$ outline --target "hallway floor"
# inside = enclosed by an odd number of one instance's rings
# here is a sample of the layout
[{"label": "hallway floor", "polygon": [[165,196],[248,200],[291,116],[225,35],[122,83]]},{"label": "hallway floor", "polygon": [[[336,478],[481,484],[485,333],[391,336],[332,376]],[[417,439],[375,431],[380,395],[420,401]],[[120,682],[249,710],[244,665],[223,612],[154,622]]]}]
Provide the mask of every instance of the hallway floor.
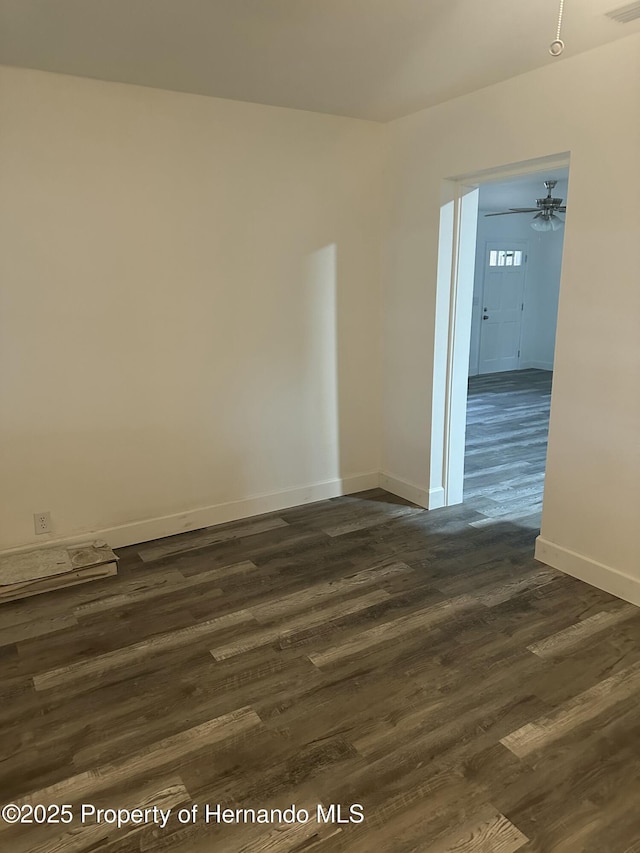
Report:
[{"label": "hallway floor", "polygon": [[470,377],[468,394],[464,494],[465,503],[485,516],[484,524],[490,525],[500,518],[539,527],[544,483],[551,389],[552,372],[532,369]]}]

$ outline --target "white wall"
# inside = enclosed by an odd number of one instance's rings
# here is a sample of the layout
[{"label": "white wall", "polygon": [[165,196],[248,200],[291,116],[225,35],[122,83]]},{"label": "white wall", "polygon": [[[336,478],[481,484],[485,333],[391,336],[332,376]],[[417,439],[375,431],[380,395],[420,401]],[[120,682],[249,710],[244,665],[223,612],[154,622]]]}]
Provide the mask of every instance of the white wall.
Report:
[{"label": "white wall", "polygon": [[[440,200],[443,179],[570,151],[571,206],[567,213],[542,533],[546,560],[575,574],[594,567],[600,585],[612,584],[615,577],[640,590],[640,550],[637,534],[640,512],[640,299],[637,244],[640,227],[640,117],[640,36],[630,37],[392,123],[388,189],[390,206],[384,289],[383,469],[395,480],[414,483],[425,489],[438,487],[441,471],[429,471],[434,328]],[[607,205],[594,204],[594,197],[604,189]]]},{"label": "white wall", "polygon": [[[3,67],[0,71],[1,128],[0,150],[0,549],[100,530],[116,545],[376,484],[379,466],[379,247],[382,126],[361,121]],[[34,537],[32,513],[51,510],[54,535]]]},{"label": "white wall", "polygon": [[[51,509],[56,538],[109,530],[114,545],[373,484],[380,466],[392,487],[423,493],[439,484],[440,471],[430,470],[431,409],[435,324],[438,235],[442,180],[560,152],[571,152],[571,207],[567,215],[541,553],[551,563],[633,598],[640,578],[636,529],[640,520],[640,298],[636,242],[640,227],[640,36],[631,37],[392,123],[387,128],[359,121],[14,69],[0,69],[2,128],[0,142],[0,549],[34,542],[31,513]],[[382,303],[378,300],[380,223],[384,238]],[[379,365],[383,364],[381,461],[378,383]],[[381,173],[388,193],[384,205],[378,192]],[[605,187],[606,206],[592,201]],[[384,352],[380,362],[380,309]]]},{"label": "white wall", "polygon": [[[530,227],[531,216],[484,217],[486,211],[482,207],[482,188],[480,188],[480,204],[477,235],[470,359],[470,374],[477,374],[478,370],[484,266],[487,242],[512,241],[527,242],[527,262],[525,268],[524,309],[522,317],[520,369],[533,368],[553,370],[555,339],[564,233],[564,227],[554,232],[537,232]],[[554,191],[557,196],[567,199],[566,181]]]}]

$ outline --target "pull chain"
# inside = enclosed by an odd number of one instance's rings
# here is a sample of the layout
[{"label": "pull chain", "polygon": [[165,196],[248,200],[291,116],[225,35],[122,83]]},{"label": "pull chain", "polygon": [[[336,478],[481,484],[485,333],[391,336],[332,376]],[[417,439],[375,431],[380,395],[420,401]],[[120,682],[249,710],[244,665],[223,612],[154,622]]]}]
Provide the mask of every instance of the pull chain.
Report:
[{"label": "pull chain", "polygon": [[562,21],[564,6],[564,0],[560,0],[558,19],[556,34],[556,39],[550,44],[549,51],[550,54],[555,57],[560,56],[564,50],[565,45],[561,38]]}]

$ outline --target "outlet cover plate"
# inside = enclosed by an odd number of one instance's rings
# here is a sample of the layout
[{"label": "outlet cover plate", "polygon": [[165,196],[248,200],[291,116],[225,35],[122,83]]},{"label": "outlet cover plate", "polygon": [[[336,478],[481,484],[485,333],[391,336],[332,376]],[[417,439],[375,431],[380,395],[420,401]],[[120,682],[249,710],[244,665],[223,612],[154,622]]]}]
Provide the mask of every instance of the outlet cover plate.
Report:
[{"label": "outlet cover plate", "polygon": [[34,513],[34,526],[36,535],[44,534],[51,532],[51,514],[47,510],[47,512]]}]

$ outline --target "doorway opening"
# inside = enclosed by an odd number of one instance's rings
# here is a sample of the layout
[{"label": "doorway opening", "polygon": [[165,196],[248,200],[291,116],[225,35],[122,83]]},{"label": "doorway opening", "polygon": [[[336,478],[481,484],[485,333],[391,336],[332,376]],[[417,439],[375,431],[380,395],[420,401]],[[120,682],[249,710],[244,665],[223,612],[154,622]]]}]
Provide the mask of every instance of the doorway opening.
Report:
[{"label": "doorway opening", "polygon": [[564,208],[568,193],[568,155],[559,155],[446,182],[441,217],[436,334],[430,495],[434,495],[433,507],[466,502],[480,513],[478,526],[517,518],[538,527],[542,502],[565,214],[557,201],[552,213],[557,218],[537,217],[541,206],[536,200],[547,196],[544,180],[556,180],[553,199],[561,198]]}]

